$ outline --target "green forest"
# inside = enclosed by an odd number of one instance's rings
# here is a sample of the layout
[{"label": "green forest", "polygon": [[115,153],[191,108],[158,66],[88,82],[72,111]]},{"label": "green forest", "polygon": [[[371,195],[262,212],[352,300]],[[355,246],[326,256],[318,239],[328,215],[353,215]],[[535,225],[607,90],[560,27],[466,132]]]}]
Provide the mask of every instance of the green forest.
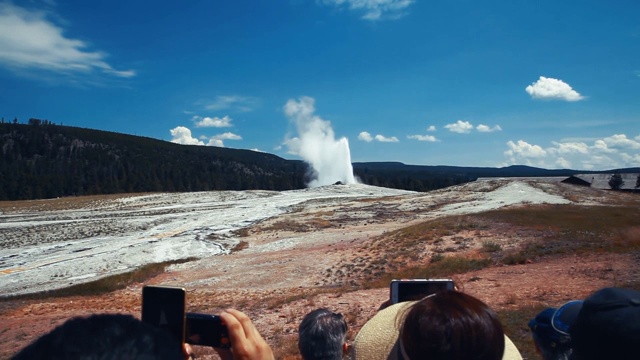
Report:
[{"label": "green forest", "polygon": [[[288,190],[304,188],[310,179],[308,164],[299,160],[287,160],[272,154],[247,150],[195,145],[182,145],[151,138],[98,130],[58,125],[45,120],[31,119],[26,125],[15,120],[11,122],[0,122],[0,200],[20,200],[103,194],[150,192],[179,192],[221,190]],[[502,168],[484,168],[441,166],[414,166],[393,162],[353,163],[354,173],[361,182],[370,185],[418,191],[428,191],[475,180],[479,177],[504,176],[549,176],[570,175],[577,172],[569,170],[548,170],[522,166]]]}]

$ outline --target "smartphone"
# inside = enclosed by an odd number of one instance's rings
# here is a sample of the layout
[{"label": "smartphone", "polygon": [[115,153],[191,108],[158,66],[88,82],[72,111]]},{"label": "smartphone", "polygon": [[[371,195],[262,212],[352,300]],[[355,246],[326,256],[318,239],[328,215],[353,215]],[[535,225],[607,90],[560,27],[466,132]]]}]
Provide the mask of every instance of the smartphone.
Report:
[{"label": "smartphone", "polygon": [[454,290],[454,281],[450,279],[395,279],[390,282],[390,295],[391,303],[393,304],[401,302],[419,300],[440,291],[447,290]]},{"label": "smartphone", "polygon": [[154,286],[148,285],[143,287],[142,294],[142,321],[153,325],[166,331],[174,338],[179,341],[181,347],[184,342],[186,306],[185,302],[186,298],[186,292],[184,288],[167,286]]},{"label": "smartphone", "polygon": [[220,317],[215,315],[192,313],[186,313],[186,324],[185,341],[189,344],[215,347],[220,348],[230,348],[231,346],[227,328],[222,322]]}]

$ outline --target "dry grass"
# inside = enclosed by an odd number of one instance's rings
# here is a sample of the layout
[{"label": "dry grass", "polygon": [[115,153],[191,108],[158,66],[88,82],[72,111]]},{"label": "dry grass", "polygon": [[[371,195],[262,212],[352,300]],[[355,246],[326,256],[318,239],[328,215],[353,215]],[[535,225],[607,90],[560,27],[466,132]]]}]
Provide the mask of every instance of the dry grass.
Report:
[{"label": "dry grass", "polygon": [[502,261],[506,264],[523,263],[530,259],[546,256],[557,255],[563,255],[575,253],[581,254],[611,252],[631,252],[640,250],[640,228],[637,224],[640,218],[640,208],[636,206],[624,206],[620,207],[598,206],[552,205],[554,206],[541,206],[507,210],[496,210],[477,215],[485,220],[509,224],[518,228],[518,230],[531,232],[535,235],[532,240],[523,244],[519,250],[506,254]]},{"label": "dry grass", "polygon": [[95,204],[119,199],[152,194],[154,193],[127,193],[125,194],[91,195],[85,196],[54,198],[56,199],[31,200],[9,201],[0,201],[0,209],[7,214],[25,212],[56,211],[65,210],[82,209],[95,206]]}]

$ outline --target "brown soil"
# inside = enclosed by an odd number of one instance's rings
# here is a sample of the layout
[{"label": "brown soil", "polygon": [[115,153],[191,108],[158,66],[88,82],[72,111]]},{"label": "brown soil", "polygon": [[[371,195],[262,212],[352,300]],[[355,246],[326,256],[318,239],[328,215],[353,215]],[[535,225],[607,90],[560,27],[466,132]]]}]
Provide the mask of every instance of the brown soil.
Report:
[{"label": "brown soil", "polygon": [[[367,221],[347,216],[345,209],[329,209],[318,206],[312,211],[299,211],[266,221],[251,229],[243,239],[250,246],[229,255],[213,257],[171,267],[165,273],[146,282],[150,284],[182,285],[188,289],[187,300],[189,312],[215,313],[230,306],[247,312],[280,358],[295,358],[297,327],[305,313],[319,307],[326,307],[345,315],[350,325],[350,339],[388,297],[388,288],[357,289],[359,283],[365,283],[367,272],[345,269],[364,268],[382,255],[370,245],[389,232],[424,220],[409,212],[390,212]],[[497,310],[514,309],[559,305],[568,300],[583,298],[598,288],[637,282],[640,272],[639,256],[634,253],[604,253],[583,255],[567,254],[531,259],[524,264],[492,267],[452,276],[460,289],[481,299]],[[0,302],[0,358],[7,358],[31,341],[72,317],[94,313],[129,313],[139,317],[141,306],[141,283],[135,283],[122,290],[98,296],[51,298],[43,300],[17,300]],[[478,240],[496,242],[506,247],[516,246],[538,235],[521,233],[515,228],[511,229],[495,226],[476,231],[456,232],[457,238],[476,239],[475,244],[453,248],[441,243],[437,245],[458,255],[472,257],[478,254]],[[572,200],[593,202],[594,196],[602,203],[615,203],[635,195],[593,193],[583,194],[581,189],[563,187],[561,192],[570,193]],[[201,359],[217,358],[210,349],[196,348]],[[261,244],[285,244],[274,251],[256,251]],[[307,226],[295,232],[284,226],[293,222]],[[305,241],[288,246],[286,240],[305,236]],[[424,262],[433,252],[426,251],[416,262]],[[508,334],[514,338],[527,334]],[[453,236],[442,241],[455,241]]]}]

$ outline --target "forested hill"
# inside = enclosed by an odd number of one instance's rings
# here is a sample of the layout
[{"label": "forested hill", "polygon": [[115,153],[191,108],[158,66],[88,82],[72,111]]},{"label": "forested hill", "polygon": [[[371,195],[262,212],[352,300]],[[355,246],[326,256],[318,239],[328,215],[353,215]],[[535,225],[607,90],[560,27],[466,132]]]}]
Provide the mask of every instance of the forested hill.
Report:
[{"label": "forested hill", "polygon": [[[28,124],[0,122],[0,200],[42,199],[66,196],[119,193],[262,189],[267,190],[287,190],[304,188],[308,166],[300,160],[287,160],[271,154],[254,151],[207,146],[181,145],[150,138],[97,130],[56,125],[46,121],[31,119]],[[398,162],[366,162],[353,164],[355,175],[366,184],[417,191],[428,191],[475,180],[479,177],[534,176],[568,176],[579,172],[574,170],[549,170],[525,166],[512,166],[503,168],[406,165]]]},{"label": "forested hill", "polygon": [[305,187],[304,177],[307,165],[300,161],[286,160],[271,154],[253,151],[204,146],[181,145],[150,138],[96,130],[48,124],[18,124],[2,123],[0,127],[0,200],[40,199],[64,196],[140,192],[262,189],[271,190],[287,190]]}]

